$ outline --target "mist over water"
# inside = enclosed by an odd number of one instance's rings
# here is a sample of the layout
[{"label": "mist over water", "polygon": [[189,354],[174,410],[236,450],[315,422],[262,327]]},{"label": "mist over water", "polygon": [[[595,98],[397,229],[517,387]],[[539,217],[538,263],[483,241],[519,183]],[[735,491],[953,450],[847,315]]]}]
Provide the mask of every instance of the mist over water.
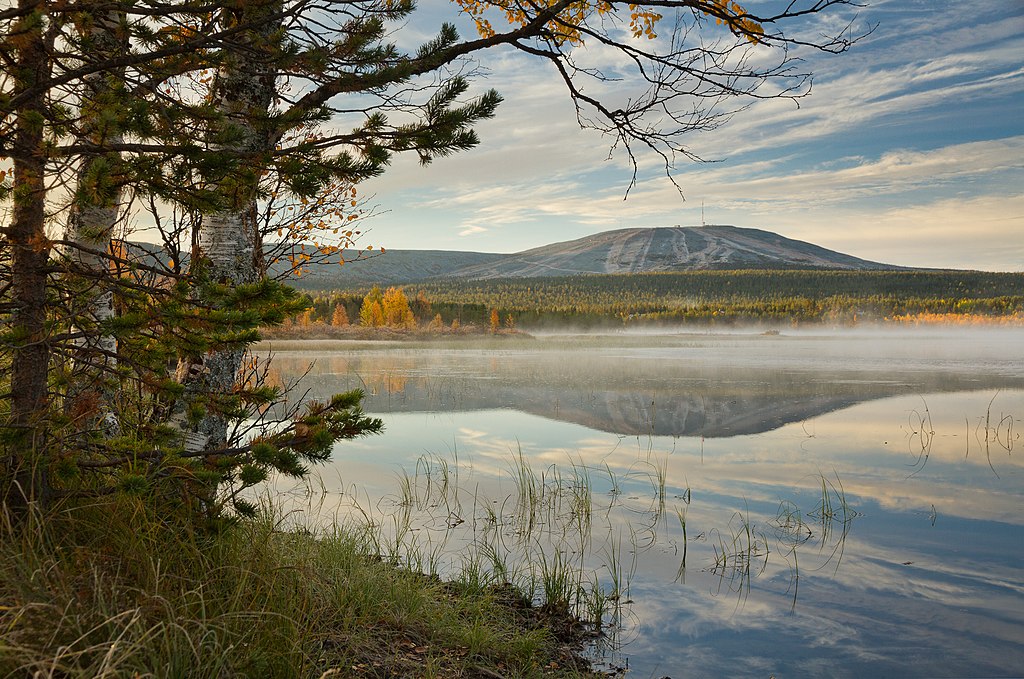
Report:
[{"label": "mist over water", "polygon": [[809,331],[588,335],[398,343],[344,342],[273,343],[280,380],[313,366],[303,384],[312,398],[357,387],[367,391],[366,410],[385,419],[385,435],[341,444],[321,476],[324,493],[307,521],[374,521],[382,544],[412,566],[448,574],[501,559],[520,576],[561,556],[586,589],[615,594],[605,601],[604,633],[591,651],[609,669],[628,665],[632,676],[1011,676],[1024,674],[1024,590],[1019,573],[1024,554],[1024,467],[1021,455],[1024,408],[1024,334],[1019,330],[933,329],[829,331]]},{"label": "mist over water", "polygon": [[303,372],[312,362],[312,370],[302,386],[320,399],[341,390],[361,388],[368,394],[364,405],[369,412],[442,412],[510,408],[615,434],[717,437],[756,433],[861,402],[895,395],[985,389],[1024,388],[1024,350],[1020,331],[953,331],[854,331],[767,335],[758,333],[598,334],[539,336],[535,339],[485,339],[444,343],[274,342],[276,367],[288,374]]}]

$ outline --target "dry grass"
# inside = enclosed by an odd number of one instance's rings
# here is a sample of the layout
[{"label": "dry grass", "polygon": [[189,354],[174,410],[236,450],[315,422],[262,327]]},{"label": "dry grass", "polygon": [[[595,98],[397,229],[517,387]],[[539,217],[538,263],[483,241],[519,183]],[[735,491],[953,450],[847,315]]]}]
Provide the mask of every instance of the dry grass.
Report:
[{"label": "dry grass", "polygon": [[508,590],[476,591],[382,563],[359,539],[339,532],[320,536],[278,529],[272,516],[232,527],[216,535],[200,535],[130,498],[121,498],[44,517],[33,515],[16,523],[4,515],[0,551],[0,677],[481,677],[588,676],[580,661],[542,624],[525,599],[509,596]]}]

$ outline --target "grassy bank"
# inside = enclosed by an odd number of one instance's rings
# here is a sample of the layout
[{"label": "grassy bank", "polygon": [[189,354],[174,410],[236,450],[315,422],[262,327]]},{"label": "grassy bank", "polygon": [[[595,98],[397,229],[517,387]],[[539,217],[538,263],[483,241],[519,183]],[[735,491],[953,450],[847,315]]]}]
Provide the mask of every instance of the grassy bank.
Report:
[{"label": "grassy bank", "polygon": [[0,676],[67,677],[590,677],[566,640],[557,638],[548,619],[509,587],[482,587],[467,581],[445,582],[386,564],[357,535],[339,531],[320,536],[278,528],[271,517],[235,525],[211,535],[198,534],[127,496],[70,511],[66,508],[47,517],[31,516],[16,523],[4,514],[0,543]]}]

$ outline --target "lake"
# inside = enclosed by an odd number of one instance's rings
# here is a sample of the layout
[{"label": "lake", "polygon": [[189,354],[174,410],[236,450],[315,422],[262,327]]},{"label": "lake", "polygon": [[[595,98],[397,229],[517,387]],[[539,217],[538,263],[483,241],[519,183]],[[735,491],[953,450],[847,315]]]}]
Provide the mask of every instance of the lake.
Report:
[{"label": "lake", "polygon": [[365,410],[385,420],[384,435],[341,443],[313,484],[313,495],[279,482],[295,523],[360,525],[386,556],[427,572],[518,582],[601,622],[601,634],[588,651],[600,668],[639,677],[804,676],[992,677],[1024,675],[1024,330],[910,329],[902,330],[795,330],[767,336],[756,332],[545,336],[425,342],[273,341],[274,379],[288,382],[307,372],[294,396],[321,397],[355,388],[366,390]]}]

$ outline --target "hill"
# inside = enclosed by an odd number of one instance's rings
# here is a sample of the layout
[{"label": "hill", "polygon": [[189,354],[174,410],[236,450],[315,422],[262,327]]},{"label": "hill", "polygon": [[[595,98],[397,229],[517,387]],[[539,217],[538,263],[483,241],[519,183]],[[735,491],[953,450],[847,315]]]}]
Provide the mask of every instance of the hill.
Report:
[{"label": "hill", "polygon": [[353,250],[343,251],[347,262],[343,267],[333,263],[324,263],[312,266],[307,273],[297,280],[289,281],[296,287],[310,289],[323,289],[411,283],[452,277],[454,271],[480,266],[487,266],[509,256],[505,254],[434,250],[397,250],[389,249],[384,253],[370,254]]},{"label": "hill", "polygon": [[571,241],[539,247],[498,260],[460,269],[453,273],[454,277],[475,279],[555,276],[588,273],[613,274],[735,269],[775,269],[892,270],[898,267],[867,261],[763,230],[728,226],[705,226],[700,227],[646,228],[623,229],[601,233]]},{"label": "hill", "polygon": [[637,228],[614,230],[511,254],[446,251],[388,250],[386,254],[340,267],[330,266],[317,267],[298,283],[308,289],[342,288],[373,283],[388,285],[449,278],[461,279],[531,278],[583,274],[640,273],[743,269],[820,269],[857,271],[896,270],[900,267],[865,260],[759,229],[715,225],[699,227]]}]

